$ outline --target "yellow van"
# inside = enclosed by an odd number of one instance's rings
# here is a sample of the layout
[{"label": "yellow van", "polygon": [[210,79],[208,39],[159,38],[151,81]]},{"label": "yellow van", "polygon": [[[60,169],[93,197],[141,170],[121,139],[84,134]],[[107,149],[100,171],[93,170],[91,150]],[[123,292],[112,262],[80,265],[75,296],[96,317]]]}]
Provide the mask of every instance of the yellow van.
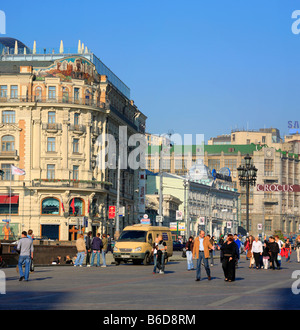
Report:
[{"label": "yellow van", "polygon": [[144,265],[149,265],[152,259],[151,254],[152,248],[156,238],[161,235],[163,239],[166,243],[167,249],[167,259],[173,255],[173,245],[170,228],[167,227],[153,226],[146,224],[136,224],[134,225],[125,227],[114,247],[113,255],[116,265],[119,265],[121,261],[127,262],[131,261],[135,264],[141,264],[142,261]]}]

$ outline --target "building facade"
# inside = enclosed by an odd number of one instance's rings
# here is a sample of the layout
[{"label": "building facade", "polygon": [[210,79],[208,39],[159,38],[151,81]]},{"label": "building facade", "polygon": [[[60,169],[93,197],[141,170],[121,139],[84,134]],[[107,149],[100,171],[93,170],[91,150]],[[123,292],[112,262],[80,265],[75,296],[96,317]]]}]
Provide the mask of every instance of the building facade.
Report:
[{"label": "building facade", "polygon": [[[4,172],[0,189],[0,211],[3,219],[8,219],[16,237],[23,230],[33,229],[35,236],[45,236],[52,239],[63,240],[75,240],[79,230],[88,230],[114,233],[114,220],[108,220],[108,206],[117,204],[117,173],[116,166],[109,166],[106,145],[108,134],[116,140],[116,153],[119,153],[119,127],[126,127],[127,139],[134,134],[144,134],[146,117],[130,99],[130,90],[92,53],[88,51],[75,54],[45,54],[27,53],[11,54],[9,51],[0,57],[0,136],[1,142],[0,167]],[[127,168],[121,170],[120,187],[120,205],[125,206],[126,212],[122,224],[134,223],[135,190],[138,185],[138,171]],[[24,176],[11,175],[11,164],[26,171]],[[125,146],[127,153],[130,148]]]}]

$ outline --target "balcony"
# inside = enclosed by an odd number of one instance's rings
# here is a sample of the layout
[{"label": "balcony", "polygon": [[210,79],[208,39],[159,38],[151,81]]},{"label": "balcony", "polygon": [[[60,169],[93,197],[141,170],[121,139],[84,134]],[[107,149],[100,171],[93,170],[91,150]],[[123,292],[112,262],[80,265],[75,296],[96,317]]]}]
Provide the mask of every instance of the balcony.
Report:
[{"label": "balcony", "polygon": [[71,124],[69,127],[69,131],[71,131],[77,134],[82,134],[86,132],[86,126],[84,125],[75,125]]},{"label": "balcony", "polygon": [[14,151],[0,151],[0,160],[19,160],[19,158],[17,150],[12,150]]},{"label": "balcony", "polygon": [[32,182],[32,186],[38,188],[60,189],[65,190],[70,188],[74,188],[74,190],[103,190],[107,189],[107,185],[110,185],[110,183],[106,182],[90,180],[83,180],[61,179],[34,179]]},{"label": "balcony", "polygon": [[56,133],[60,130],[62,130],[62,124],[58,123],[43,123],[42,128],[44,130],[45,130],[50,133]]},{"label": "balcony", "polygon": [[75,98],[63,96],[64,97],[57,97],[47,98],[35,96],[27,97],[29,96],[19,96],[14,98],[6,97],[1,97],[0,100],[0,104],[3,103],[37,103],[51,103],[51,104],[55,103],[64,104],[77,105],[86,106],[103,109],[105,108],[105,103],[93,99],[89,99]]}]

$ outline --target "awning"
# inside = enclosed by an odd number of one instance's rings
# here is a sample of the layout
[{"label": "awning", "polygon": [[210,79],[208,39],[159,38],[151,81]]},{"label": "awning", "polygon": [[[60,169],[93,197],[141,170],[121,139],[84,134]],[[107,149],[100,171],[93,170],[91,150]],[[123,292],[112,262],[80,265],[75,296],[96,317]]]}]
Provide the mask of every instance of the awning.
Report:
[{"label": "awning", "polygon": [[19,196],[11,196],[11,197],[8,195],[0,195],[0,204],[18,204]]}]

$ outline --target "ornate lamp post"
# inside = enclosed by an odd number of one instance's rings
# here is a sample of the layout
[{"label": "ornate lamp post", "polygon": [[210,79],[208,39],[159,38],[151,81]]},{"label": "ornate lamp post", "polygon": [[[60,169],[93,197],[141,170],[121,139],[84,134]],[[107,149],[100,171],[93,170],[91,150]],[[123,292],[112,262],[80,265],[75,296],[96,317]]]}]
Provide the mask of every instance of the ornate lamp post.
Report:
[{"label": "ornate lamp post", "polygon": [[241,186],[246,186],[246,227],[248,234],[249,232],[249,205],[250,185],[254,186],[256,182],[257,168],[252,164],[251,163],[251,158],[248,153],[244,158],[245,160],[245,165],[240,165],[237,169],[240,182]]}]

